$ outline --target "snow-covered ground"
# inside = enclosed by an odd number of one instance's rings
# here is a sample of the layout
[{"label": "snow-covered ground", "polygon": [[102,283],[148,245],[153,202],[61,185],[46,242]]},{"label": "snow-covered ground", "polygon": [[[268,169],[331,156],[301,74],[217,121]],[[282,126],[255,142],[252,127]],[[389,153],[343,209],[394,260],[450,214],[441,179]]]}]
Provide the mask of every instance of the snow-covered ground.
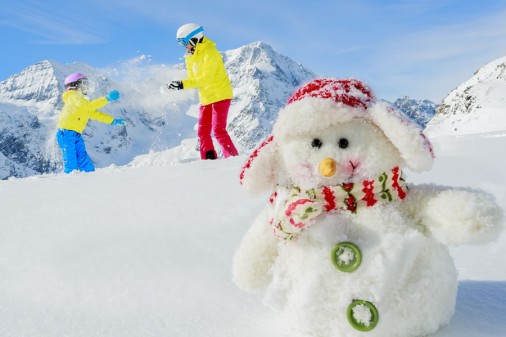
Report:
[{"label": "snow-covered ground", "polygon": [[[0,337],[52,337],[75,336],[126,337],[134,336],[207,337],[297,337],[279,315],[264,307],[257,296],[242,292],[231,282],[231,264],[232,256],[246,230],[267,201],[267,196],[251,197],[241,191],[237,176],[246,156],[217,161],[194,161],[172,164],[170,158],[163,160],[164,154],[154,153],[138,159],[130,166],[105,168],[89,174],[51,175],[0,181]],[[452,248],[458,270],[460,282],[456,313],[451,324],[433,336],[448,337],[504,336],[506,329],[506,238],[504,231],[496,242],[481,246],[464,246]],[[502,157],[506,143],[506,133],[467,136],[458,138],[444,137],[434,140],[437,158],[434,169],[421,175],[408,172],[407,180],[414,183],[433,182],[437,184],[481,188],[494,194],[501,206],[506,210],[506,160]]]}]

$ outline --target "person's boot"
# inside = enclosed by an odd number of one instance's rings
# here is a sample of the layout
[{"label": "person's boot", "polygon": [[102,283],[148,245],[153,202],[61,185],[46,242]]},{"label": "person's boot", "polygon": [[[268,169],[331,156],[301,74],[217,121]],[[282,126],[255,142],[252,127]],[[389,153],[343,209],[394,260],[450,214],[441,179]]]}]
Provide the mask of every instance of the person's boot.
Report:
[{"label": "person's boot", "polygon": [[215,151],[213,150],[208,150],[205,154],[206,160],[213,160],[217,159],[217,156]]}]

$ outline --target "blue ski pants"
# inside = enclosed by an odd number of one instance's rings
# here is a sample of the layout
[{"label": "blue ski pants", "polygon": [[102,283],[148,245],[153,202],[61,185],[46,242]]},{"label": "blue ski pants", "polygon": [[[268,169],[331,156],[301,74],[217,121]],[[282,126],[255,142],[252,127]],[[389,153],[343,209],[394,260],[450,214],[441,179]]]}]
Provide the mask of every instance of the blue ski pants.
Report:
[{"label": "blue ski pants", "polygon": [[63,158],[64,172],[69,173],[76,170],[87,172],[95,171],[95,168],[90,158],[87,153],[82,135],[80,133],[70,130],[62,129],[58,129],[56,136],[58,144],[61,149]]}]

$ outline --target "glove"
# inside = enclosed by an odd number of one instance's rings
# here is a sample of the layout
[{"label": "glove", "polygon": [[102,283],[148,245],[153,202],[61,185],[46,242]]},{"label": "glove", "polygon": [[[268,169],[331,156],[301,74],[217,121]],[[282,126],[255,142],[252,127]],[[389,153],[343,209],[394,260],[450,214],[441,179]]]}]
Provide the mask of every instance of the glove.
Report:
[{"label": "glove", "polygon": [[121,119],[114,119],[111,123],[111,125],[125,125],[125,122]]},{"label": "glove", "polygon": [[169,84],[167,84],[167,88],[170,90],[179,90],[183,89],[183,82],[178,80],[179,81],[173,81]]},{"label": "glove", "polygon": [[109,103],[110,102],[117,101],[120,97],[120,93],[116,90],[114,90],[110,92],[105,96]]}]

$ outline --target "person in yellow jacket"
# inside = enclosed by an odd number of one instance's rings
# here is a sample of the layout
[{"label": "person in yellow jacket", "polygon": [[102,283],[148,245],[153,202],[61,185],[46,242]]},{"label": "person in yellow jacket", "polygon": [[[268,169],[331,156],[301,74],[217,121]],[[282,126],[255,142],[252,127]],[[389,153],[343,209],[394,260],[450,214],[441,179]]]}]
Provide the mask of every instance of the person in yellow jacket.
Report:
[{"label": "person in yellow jacket", "polygon": [[110,102],[118,100],[120,95],[118,91],[112,91],[106,96],[91,101],[86,98],[87,82],[86,76],[80,73],[73,73],[66,78],[64,83],[66,90],[62,95],[63,107],[58,120],[58,128],[56,136],[57,140],[62,152],[64,172],[69,173],[75,170],[90,172],[95,170],[95,167],[87,153],[82,135],[82,133],[90,118],[106,124],[117,125],[124,125],[124,121],[120,119],[116,119],[109,115],[97,110],[105,106]]},{"label": "person in yellow jacket", "polygon": [[217,154],[215,150],[211,136],[211,130],[222,149],[223,157],[237,156],[238,152],[231,139],[226,129],[228,113],[233,96],[232,87],[221,56],[214,42],[203,35],[203,28],[195,23],[189,23],[180,27],[176,34],[177,42],[186,48],[185,60],[188,77],[182,80],[175,80],[166,86],[171,90],[177,90],[193,88],[198,88],[200,104],[200,110],[197,133],[199,138],[201,159],[217,159]]}]

